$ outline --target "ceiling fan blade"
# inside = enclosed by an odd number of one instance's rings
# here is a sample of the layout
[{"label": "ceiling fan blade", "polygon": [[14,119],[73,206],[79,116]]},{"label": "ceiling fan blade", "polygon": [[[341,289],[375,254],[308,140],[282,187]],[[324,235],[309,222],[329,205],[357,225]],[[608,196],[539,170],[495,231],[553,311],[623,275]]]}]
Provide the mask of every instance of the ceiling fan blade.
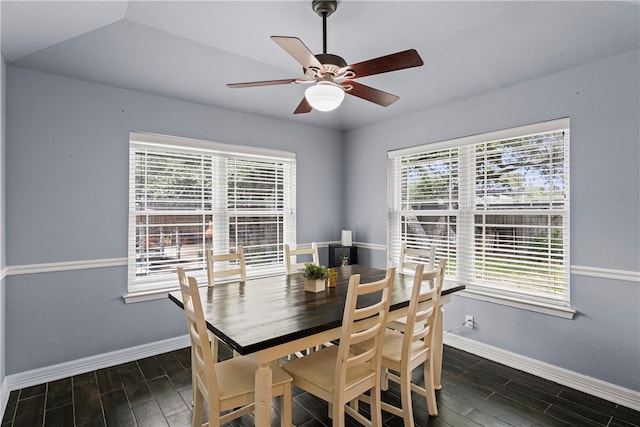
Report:
[{"label": "ceiling fan blade", "polygon": [[295,37],[271,36],[271,39],[275,42],[301,64],[305,69],[314,68],[319,70],[323,69],[323,66],[313,54],[299,38]]},{"label": "ceiling fan blade", "polygon": [[294,114],[308,113],[312,111],[313,108],[311,106],[308,102],[305,96],[303,98],[299,104],[294,112]]},{"label": "ceiling fan blade", "polygon": [[390,105],[399,99],[399,96],[394,95],[353,81],[347,81],[341,84],[345,89],[346,93],[360,98],[377,104],[386,107]]},{"label": "ceiling fan blade", "polygon": [[231,83],[227,84],[228,87],[233,88],[258,87],[261,86],[282,85],[285,84],[289,84],[302,83],[308,81],[305,79],[300,79],[296,78],[294,79],[283,79],[279,80],[259,81],[255,82],[235,83]]},{"label": "ceiling fan blade", "polygon": [[358,78],[398,70],[420,66],[424,64],[422,59],[415,49],[408,50],[384,56],[343,67],[339,71],[339,75],[350,70],[354,72],[355,76],[350,78]]}]

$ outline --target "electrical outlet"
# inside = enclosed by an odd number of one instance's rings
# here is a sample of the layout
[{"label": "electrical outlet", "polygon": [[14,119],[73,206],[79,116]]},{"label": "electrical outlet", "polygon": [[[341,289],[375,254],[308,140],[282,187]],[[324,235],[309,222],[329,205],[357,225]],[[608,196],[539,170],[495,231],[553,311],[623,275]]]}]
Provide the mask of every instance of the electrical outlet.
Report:
[{"label": "electrical outlet", "polygon": [[474,327],[474,317],[470,315],[466,315],[465,318],[465,327],[473,329]]}]

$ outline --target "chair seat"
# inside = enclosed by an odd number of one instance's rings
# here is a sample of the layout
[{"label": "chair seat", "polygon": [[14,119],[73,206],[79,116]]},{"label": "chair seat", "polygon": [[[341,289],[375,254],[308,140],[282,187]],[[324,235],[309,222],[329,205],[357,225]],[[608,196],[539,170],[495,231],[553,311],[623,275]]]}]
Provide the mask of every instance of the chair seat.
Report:
[{"label": "chair seat", "polygon": [[[255,377],[257,366],[256,361],[250,357],[243,356],[229,359],[215,364],[214,366],[217,376],[221,400],[232,399],[242,395],[251,396],[250,401],[254,401]],[[272,374],[272,382],[274,386],[282,385],[291,382],[291,377],[281,368],[276,363],[271,364]]]},{"label": "chair seat", "polygon": [[394,329],[400,331],[404,331],[406,327],[407,320],[406,316],[395,320],[389,321],[386,326],[389,328]]},{"label": "chair seat", "polygon": [[[331,346],[312,353],[299,359],[294,360],[285,364],[282,368],[294,378],[294,384],[298,381],[303,381],[314,385],[329,396],[333,391],[334,381],[334,375],[337,364],[338,346]],[[348,369],[345,384],[347,388],[360,383],[375,376],[375,374],[370,368],[368,362]]]},{"label": "chair seat", "polygon": [[[386,361],[399,364],[403,358],[402,353],[402,347],[404,335],[396,330],[386,329],[385,334],[383,348],[383,359],[382,363],[384,367]],[[412,360],[429,351],[429,347],[422,341],[417,341],[412,343],[409,352],[409,360]]]}]

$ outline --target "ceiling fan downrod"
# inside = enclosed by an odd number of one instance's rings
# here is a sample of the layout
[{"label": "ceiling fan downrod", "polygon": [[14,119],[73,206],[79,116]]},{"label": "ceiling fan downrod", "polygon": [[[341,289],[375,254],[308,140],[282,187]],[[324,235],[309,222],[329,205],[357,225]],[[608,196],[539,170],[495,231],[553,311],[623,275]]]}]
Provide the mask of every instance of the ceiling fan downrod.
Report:
[{"label": "ceiling fan downrod", "polygon": [[327,17],[331,15],[337,8],[337,0],[313,0],[312,4],[312,8],[315,13],[322,17],[323,33],[323,54],[327,54],[327,31],[326,23]]}]

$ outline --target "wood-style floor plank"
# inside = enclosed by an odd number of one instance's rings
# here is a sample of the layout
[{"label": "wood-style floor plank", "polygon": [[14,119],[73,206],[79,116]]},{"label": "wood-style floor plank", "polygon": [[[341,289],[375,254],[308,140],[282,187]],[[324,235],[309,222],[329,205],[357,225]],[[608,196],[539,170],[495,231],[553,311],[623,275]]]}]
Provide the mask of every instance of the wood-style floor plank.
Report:
[{"label": "wood-style floor plank", "polygon": [[131,404],[133,406],[150,401],[155,399],[142,373],[139,369],[130,369],[132,370],[121,371],[120,376],[124,389]]},{"label": "wood-style floor plank", "polygon": [[38,394],[34,396],[19,400],[14,418],[13,425],[15,427],[30,427],[43,425],[46,394]]},{"label": "wood-style floor plank", "polygon": [[65,406],[72,405],[73,401],[73,386],[71,378],[66,378],[48,383],[47,390],[46,410],[57,408],[61,406]]},{"label": "wood-style floor plank", "polygon": [[123,389],[119,389],[101,394],[101,398],[103,403],[104,413],[105,419],[107,426],[130,427],[136,427],[137,425],[135,418],[131,409],[125,393]]},{"label": "wood-style floor plank", "polygon": [[[74,408],[75,422],[78,425],[90,425],[94,422],[100,422],[104,425],[104,418],[102,410],[102,404],[98,387],[95,371],[90,373],[76,376],[73,377]],[[81,399],[81,402],[77,401]]]},{"label": "wood-style floor plank", "polygon": [[148,381],[150,388],[165,416],[168,416],[182,412],[191,408],[186,403],[170,381],[166,376],[161,376]]},{"label": "wood-style floor plank", "polygon": [[44,427],[51,427],[74,426],[74,420],[73,405],[74,404],[70,403],[62,406],[57,406],[52,409],[47,409],[45,412],[45,418]]}]

